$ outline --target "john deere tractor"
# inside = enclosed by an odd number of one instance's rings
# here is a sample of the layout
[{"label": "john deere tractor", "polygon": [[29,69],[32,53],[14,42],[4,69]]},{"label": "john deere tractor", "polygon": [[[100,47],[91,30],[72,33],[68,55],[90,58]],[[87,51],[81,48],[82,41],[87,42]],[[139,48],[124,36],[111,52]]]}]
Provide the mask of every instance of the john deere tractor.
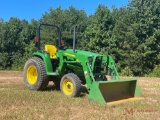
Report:
[{"label": "john deere tractor", "polygon": [[[39,24],[37,32],[38,36],[35,41],[35,44],[38,49],[37,51],[33,53],[33,57],[29,59],[26,63],[24,67],[24,82],[27,87],[32,90],[45,90],[50,80],[53,80],[56,86],[59,87],[63,95],[70,97],[75,97],[80,95],[82,85],[86,85],[89,94],[88,95],[89,100],[95,101],[101,103],[114,104],[122,102],[141,98],[142,94],[137,84],[137,79],[135,78],[125,79],[121,80],[119,76],[115,66],[114,61],[111,56],[102,55],[94,53],[87,51],[79,50],[75,49],[76,37],[76,28],[74,28],[73,41],[73,49],[67,49],[64,43],[61,39],[61,32],[59,27],[54,25],[46,24]],[[58,38],[57,45],[45,45],[44,49],[41,49],[40,45],[40,32],[41,26],[46,26],[56,28],[58,33]]]}]

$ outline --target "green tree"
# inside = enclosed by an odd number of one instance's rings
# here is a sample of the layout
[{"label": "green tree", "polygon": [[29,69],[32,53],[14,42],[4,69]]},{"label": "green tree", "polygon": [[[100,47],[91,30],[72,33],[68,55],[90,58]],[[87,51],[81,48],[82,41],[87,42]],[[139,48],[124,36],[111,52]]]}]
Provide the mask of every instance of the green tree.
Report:
[{"label": "green tree", "polygon": [[140,70],[140,75],[142,75],[146,73],[148,73],[153,69],[155,64],[159,65],[159,50],[160,52],[159,45],[160,45],[159,40],[160,36],[159,29],[160,24],[159,20],[160,8],[159,10],[160,5],[159,0],[151,0],[153,1],[147,0],[132,0],[130,4],[129,3],[129,7],[134,13],[133,17],[135,22],[134,23],[136,26],[136,30],[135,32],[138,39],[138,45],[136,49],[136,50],[138,57],[137,62],[141,64],[139,64]]},{"label": "green tree", "polygon": [[[52,24],[59,26],[61,29],[63,38],[61,39],[64,39],[68,45],[72,46],[73,36],[73,29],[76,25],[78,27],[77,30],[77,39],[80,43],[87,24],[87,16],[84,10],[79,10],[75,8],[72,6],[70,6],[69,9],[62,10],[61,7],[59,7],[55,9],[50,8],[48,13],[47,11],[42,17],[40,21],[41,23],[45,23]],[[54,45],[55,44],[57,40],[57,36],[56,31],[55,32],[52,28],[48,28],[44,30],[43,29],[42,27],[42,36],[46,36],[41,38],[48,40],[49,41],[53,41]]]},{"label": "green tree", "polygon": [[86,50],[98,53],[105,54],[107,55],[111,46],[112,41],[111,40],[111,35],[113,27],[114,22],[113,21],[110,11],[106,6],[100,4],[96,10],[95,14],[91,17],[92,21],[90,22],[92,23],[88,25],[84,34],[84,39],[86,46]]},{"label": "green tree", "polygon": [[[133,11],[125,7],[121,7],[120,9],[113,8],[112,16],[113,16],[115,23],[112,33],[112,38],[114,42],[115,40],[115,46],[111,48],[111,55],[112,53],[115,57],[115,60],[117,64],[119,71],[121,71],[126,68],[130,69],[134,71],[134,70],[136,71],[138,69],[133,69],[131,68],[135,67],[136,63],[135,64],[137,57],[136,59],[137,54],[136,49],[138,45],[138,39],[135,33],[136,27],[135,23],[134,25],[134,20],[132,17],[134,13],[133,12]],[[134,63],[134,67],[133,65]]]}]

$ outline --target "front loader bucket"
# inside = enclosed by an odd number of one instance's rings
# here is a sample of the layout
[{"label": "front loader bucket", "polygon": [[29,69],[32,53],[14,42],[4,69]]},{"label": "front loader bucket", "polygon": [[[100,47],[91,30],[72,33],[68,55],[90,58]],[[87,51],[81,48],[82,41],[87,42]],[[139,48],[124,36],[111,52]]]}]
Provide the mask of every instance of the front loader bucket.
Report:
[{"label": "front loader bucket", "polygon": [[92,86],[91,87],[90,92],[88,96],[89,100],[92,100],[101,103],[107,103],[108,105],[117,104],[123,102],[129,101],[132,100],[141,99],[142,94],[137,84],[137,79],[135,78],[131,78],[133,79],[123,80],[117,80],[101,81],[97,81],[93,82]]}]

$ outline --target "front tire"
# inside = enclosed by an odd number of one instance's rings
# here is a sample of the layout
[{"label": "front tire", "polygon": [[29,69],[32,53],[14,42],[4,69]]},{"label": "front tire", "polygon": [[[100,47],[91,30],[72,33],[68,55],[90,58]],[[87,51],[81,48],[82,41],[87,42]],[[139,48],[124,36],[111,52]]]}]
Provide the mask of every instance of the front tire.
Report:
[{"label": "front tire", "polygon": [[66,96],[71,97],[76,97],[80,95],[81,89],[81,81],[78,76],[72,73],[67,73],[69,74],[64,75],[61,80],[60,85],[60,89],[62,93]]},{"label": "front tire", "polygon": [[45,68],[43,60],[37,57],[33,57],[29,59],[26,63],[24,67],[24,79],[23,79],[25,84],[29,89],[34,90],[42,90],[46,89],[47,86],[49,81],[49,78],[46,73],[46,68]]}]

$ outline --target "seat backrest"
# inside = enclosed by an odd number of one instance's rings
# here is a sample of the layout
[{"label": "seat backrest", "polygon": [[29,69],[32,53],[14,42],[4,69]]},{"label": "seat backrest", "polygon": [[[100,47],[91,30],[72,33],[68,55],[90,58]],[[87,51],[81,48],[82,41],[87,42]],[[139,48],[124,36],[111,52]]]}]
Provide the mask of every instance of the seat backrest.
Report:
[{"label": "seat backrest", "polygon": [[52,59],[56,59],[57,57],[56,56],[56,52],[57,48],[53,45],[45,45],[45,51],[49,53],[50,55],[51,60]]}]

